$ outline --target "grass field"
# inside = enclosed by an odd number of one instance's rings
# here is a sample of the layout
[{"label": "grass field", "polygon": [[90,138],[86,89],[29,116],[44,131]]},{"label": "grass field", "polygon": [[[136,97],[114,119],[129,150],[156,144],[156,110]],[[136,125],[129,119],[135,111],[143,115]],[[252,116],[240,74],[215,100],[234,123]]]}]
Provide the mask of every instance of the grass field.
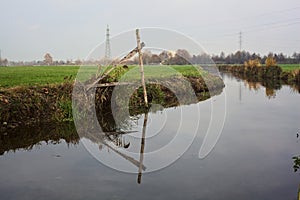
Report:
[{"label": "grass field", "polygon": [[[0,87],[5,88],[19,86],[32,86],[39,85],[56,84],[64,82],[65,78],[66,77],[70,78],[71,81],[75,79],[79,70],[80,66],[22,66],[18,67],[0,67]],[[172,65],[174,66],[145,66],[145,73],[147,78],[153,78],[166,77],[174,75],[182,74],[184,76],[203,76],[205,72],[198,71],[192,66]],[[130,66],[128,75],[124,77],[131,80],[140,78],[140,72],[138,66]],[[81,77],[85,78],[89,77],[97,71],[96,66],[87,66],[81,70]],[[300,64],[281,64],[280,66],[283,70],[288,72],[296,69],[300,69]]]},{"label": "grass field", "polygon": [[60,83],[63,82],[65,76],[71,76],[75,77],[79,68],[78,66],[23,66],[19,67],[0,67],[0,87],[28,86],[41,85]]},{"label": "grass field", "polygon": [[283,69],[281,70],[288,72],[296,69],[300,69],[300,64],[280,64],[279,66]]},{"label": "grass field", "polygon": [[[22,66],[20,67],[0,67],[0,87],[5,88],[19,86],[32,86],[39,85],[56,84],[64,82],[65,77],[71,77],[70,80],[74,80],[79,70],[79,66]],[[205,72],[200,72],[196,70],[193,66],[145,66],[145,73],[149,79],[150,78],[167,77],[169,76],[181,74],[184,76],[195,76],[204,75]],[[124,78],[133,79],[140,79],[140,72],[138,67],[134,66],[130,66],[129,69],[130,69],[127,77]],[[88,67],[82,68],[80,70],[81,77],[88,77],[96,72],[97,70],[95,66]]]}]

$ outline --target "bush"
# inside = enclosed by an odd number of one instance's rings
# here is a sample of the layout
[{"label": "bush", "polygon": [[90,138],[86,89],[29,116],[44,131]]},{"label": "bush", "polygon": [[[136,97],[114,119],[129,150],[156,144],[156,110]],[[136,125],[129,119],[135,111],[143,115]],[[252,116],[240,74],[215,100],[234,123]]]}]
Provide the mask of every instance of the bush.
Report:
[{"label": "bush", "polygon": [[277,63],[274,57],[270,56],[266,59],[265,63],[267,67],[270,67],[278,65],[277,64]]},{"label": "bush", "polygon": [[261,64],[259,59],[249,59],[251,60],[245,61],[244,66],[247,68],[261,67]]}]

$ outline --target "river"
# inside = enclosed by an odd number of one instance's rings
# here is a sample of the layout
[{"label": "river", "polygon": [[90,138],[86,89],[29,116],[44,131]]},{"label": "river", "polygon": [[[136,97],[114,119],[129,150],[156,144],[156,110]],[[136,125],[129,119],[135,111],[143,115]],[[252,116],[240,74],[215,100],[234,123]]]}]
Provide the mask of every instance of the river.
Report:
[{"label": "river", "polygon": [[[148,117],[145,144],[145,153],[161,148],[174,138],[180,125],[183,134],[193,134],[195,130],[195,124],[199,123],[193,143],[177,160],[160,169],[147,173],[148,169],[167,159],[165,155],[154,161],[147,159],[147,154],[143,159],[143,163],[146,169],[140,176],[139,182],[137,173],[126,173],[106,166],[110,164],[123,169],[134,170],[138,173],[139,167],[124,158],[124,148],[115,147],[122,155],[115,152],[111,147],[113,143],[97,144],[87,137],[79,138],[73,125],[66,125],[61,127],[45,126],[30,128],[19,128],[13,132],[1,133],[0,178],[0,199],[6,200],[27,199],[65,199],[115,199],[173,199],[245,199],[297,199],[300,180],[300,171],[294,172],[292,157],[300,155],[300,140],[297,136],[300,131],[300,93],[288,86],[282,86],[278,91],[267,89],[258,83],[252,83],[248,84],[228,74],[222,74],[226,86],[222,94],[195,104],[149,112]],[[199,150],[203,142],[205,134],[208,130],[211,117],[210,102],[222,100],[226,93],[226,112],[224,124],[220,137],[211,152],[203,159],[199,159]],[[123,136],[119,142],[119,146],[126,146],[130,152],[140,153],[140,139],[138,135],[142,133],[144,116],[140,115],[132,121],[132,130],[137,131]],[[96,158],[112,161],[112,163],[99,162]],[[222,119],[215,115],[215,119],[222,124]],[[182,112],[191,113],[182,118]],[[140,162],[138,155],[134,160]],[[174,156],[170,150],[170,157]]]}]

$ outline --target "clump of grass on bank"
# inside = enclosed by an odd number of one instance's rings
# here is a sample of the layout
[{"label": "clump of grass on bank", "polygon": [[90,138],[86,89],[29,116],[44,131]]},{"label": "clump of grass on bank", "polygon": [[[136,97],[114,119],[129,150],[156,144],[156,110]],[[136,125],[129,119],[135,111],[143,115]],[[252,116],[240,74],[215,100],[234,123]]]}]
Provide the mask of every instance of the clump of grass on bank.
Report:
[{"label": "clump of grass on bank", "polygon": [[277,63],[270,60],[270,64],[266,65],[262,65],[254,60],[250,60],[243,65],[219,65],[219,70],[227,72],[230,72],[236,75],[240,75],[245,76],[249,78],[258,80],[261,79],[266,79],[267,81],[274,80],[280,81],[285,84],[294,85],[294,84],[299,85],[300,85],[300,65],[293,64],[289,65],[273,65]]},{"label": "clump of grass on bank", "polygon": [[19,87],[4,89],[0,89],[0,125],[7,124],[25,124],[36,123],[41,121],[45,122],[50,121],[67,121],[72,119],[71,99],[73,84],[68,82],[62,84],[56,85],[41,86],[25,87]]}]

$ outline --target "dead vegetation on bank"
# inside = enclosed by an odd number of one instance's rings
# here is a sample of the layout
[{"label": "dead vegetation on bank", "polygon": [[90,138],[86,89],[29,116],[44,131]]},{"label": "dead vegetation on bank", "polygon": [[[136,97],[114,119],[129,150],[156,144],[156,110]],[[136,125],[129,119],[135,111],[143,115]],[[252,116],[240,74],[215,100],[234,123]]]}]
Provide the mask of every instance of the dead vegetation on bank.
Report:
[{"label": "dead vegetation on bank", "polygon": [[72,115],[70,111],[71,105],[71,99],[73,84],[71,83],[65,83],[57,85],[42,86],[26,87],[19,87],[4,89],[0,89],[0,113],[1,115],[0,120],[1,126],[9,128],[13,128],[21,124],[27,124],[43,122],[56,121],[63,121],[70,120]]}]

